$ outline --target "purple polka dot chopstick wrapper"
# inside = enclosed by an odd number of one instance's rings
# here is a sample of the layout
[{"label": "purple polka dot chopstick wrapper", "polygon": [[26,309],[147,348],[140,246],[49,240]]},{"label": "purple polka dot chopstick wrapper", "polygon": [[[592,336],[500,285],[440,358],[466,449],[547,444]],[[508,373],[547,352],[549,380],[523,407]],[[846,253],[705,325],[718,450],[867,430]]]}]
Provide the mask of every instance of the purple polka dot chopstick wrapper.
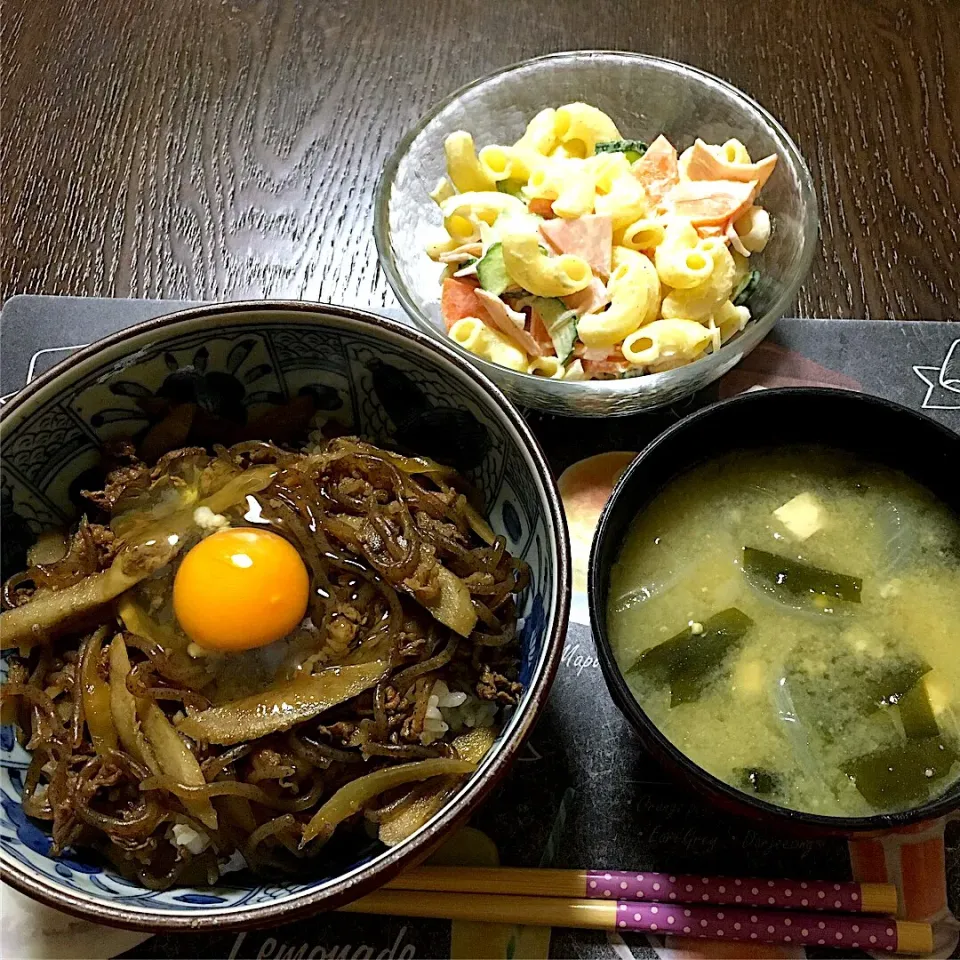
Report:
[{"label": "purple polka dot chopstick wrapper", "polygon": [[820,945],[846,949],[859,948],[877,951],[894,952],[898,947],[898,926],[896,921],[884,918],[792,913],[788,911],[756,910],[710,906],[619,901],[617,905],[617,929],[716,939],[804,945]]},{"label": "purple polka dot chopstick wrapper", "polygon": [[672,875],[657,873],[631,873],[619,871],[591,871],[587,873],[586,896],[592,899],[697,903],[737,906],[753,906],[768,909],[823,910],[857,913],[863,910],[860,884],[851,882],[837,883],[822,881],[794,881]]}]

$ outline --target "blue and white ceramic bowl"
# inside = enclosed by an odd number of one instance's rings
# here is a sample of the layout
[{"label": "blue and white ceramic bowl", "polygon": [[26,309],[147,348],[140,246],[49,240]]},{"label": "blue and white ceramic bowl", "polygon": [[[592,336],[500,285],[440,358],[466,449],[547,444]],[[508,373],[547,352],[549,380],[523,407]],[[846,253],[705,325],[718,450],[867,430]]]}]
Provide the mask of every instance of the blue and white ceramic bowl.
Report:
[{"label": "blue and white ceramic bowl", "polygon": [[265,407],[311,390],[317,404],[361,435],[377,443],[398,443],[460,467],[484,495],[490,524],[531,567],[533,577],[521,603],[524,696],[494,748],[455,798],[409,839],[390,850],[373,841],[323,879],[266,885],[229,876],[220,887],[149,891],[127,881],[83,851],[52,859],[45,829],[24,817],[19,800],[28,759],[7,726],[0,737],[0,877],[25,893],[58,908],[104,923],[149,930],[217,929],[274,924],[349,901],[379,885],[403,868],[423,858],[455,825],[463,822],[509,767],[542,708],[559,661],[569,608],[569,557],[565,525],[557,491],[539,446],[517,411],[485,376],[443,344],[398,324],[357,310],[291,302],[254,302],[199,307],[143,323],[86,348],[48,372],[11,400],[0,413],[3,548],[4,576],[23,568],[23,551],[39,531],[74,520],[85,473],[96,465],[99,444],[110,437],[135,435],[149,426],[150,399],[188,389],[208,409],[241,422]]}]

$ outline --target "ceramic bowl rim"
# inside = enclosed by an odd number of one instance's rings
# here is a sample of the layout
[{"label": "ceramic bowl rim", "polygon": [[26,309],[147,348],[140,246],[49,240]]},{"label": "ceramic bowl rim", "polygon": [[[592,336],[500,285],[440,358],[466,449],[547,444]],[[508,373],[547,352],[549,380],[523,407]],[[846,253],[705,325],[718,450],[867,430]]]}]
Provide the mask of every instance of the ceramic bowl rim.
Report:
[{"label": "ceramic bowl rim", "polygon": [[[867,393],[831,387],[780,387],[744,393],[720,400],[689,414],[666,429],[645,446],[621,475],[603,509],[592,541],[588,571],[588,601],[599,661],[610,695],[641,741],[651,747],[656,759],[665,758],[673,769],[681,770],[686,778],[709,796],[718,794],[740,807],[745,806],[767,826],[793,826],[823,835],[863,836],[937,818],[960,808],[960,793],[952,797],[945,794],[926,803],[903,811],[859,817],[822,815],[782,807],[741,791],[709,773],[686,755],[663,734],[632,693],[615,658],[607,628],[605,610],[601,609],[601,544],[612,538],[620,538],[621,532],[612,528],[612,514],[617,501],[623,496],[633,476],[655,457],[662,446],[697,422],[724,414],[731,409],[766,403],[778,397],[841,396],[848,402],[869,405],[894,416],[905,416],[939,432],[947,442],[960,447],[960,435],[935,420],[896,402]],[[645,508],[657,491],[646,490],[637,509]],[[735,438],[730,445],[731,451],[737,447]],[[679,471],[691,469],[692,463]]]},{"label": "ceramic bowl rim", "polygon": [[[555,61],[608,57],[647,62],[687,75],[699,82],[717,86],[757,113],[783,148],[797,171],[800,200],[803,211],[802,223],[803,239],[794,269],[782,292],[762,315],[751,318],[752,329],[765,325],[768,332],[793,300],[809,273],[819,234],[818,199],[809,168],[797,144],[776,117],[760,103],[727,80],[684,62],[638,52],[598,48],[558,51],[518,61],[464,84],[433,105],[402,138],[383,166],[375,190],[373,229],[379,263],[394,294],[419,330],[442,342],[452,342],[457,353],[490,376],[533,385],[544,378],[495,364],[474,355],[442,334],[421,309],[402,278],[394,258],[389,221],[390,197],[398,168],[415,139],[446,109],[467,93],[503,76],[537,64]],[[737,353],[743,342],[739,335],[727,341],[719,350],[682,367],[645,375],[638,379],[650,384],[666,384],[676,379],[677,371],[688,371],[706,363],[719,369]],[[585,381],[593,392],[611,399],[636,392],[636,383],[628,380]]]},{"label": "ceramic bowl rim", "polygon": [[334,909],[375,889],[404,869],[423,859],[455,826],[462,825],[506,774],[543,710],[559,665],[569,617],[570,597],[570,553],[566,523],[556,485],[541,446],[515,406],[488,377],[445,345],[415,329],[366,310],[329,304],[284,300],[245,300],[188,307],[136,324],[94,342],[55,365],[17,393],[0,410],[0,426],[8,424],[25,403],[51,387],[80,364],[133,338],[148,334],[158,337],[181,324],[254,312],[301,314],[321,321],[326,315],[366,327],[375,334],[383,329],[407,342],[414,352],[437,353],[469,381],[473,397],[497,407],[527,447],[545,494],[546,521],[559,549],[551,559],[556,579],[556,604],[551,632],[545,637],[543,665],[530,687],[528,700],[510,740],[503,743],[487,769],[471,779],[458,796],[424,826],[414,840],[389,849],[322,891],[305,891],[279,903],[236,908],[202,907],[179,915],[72,892],[4,857],[0,858],[0,879],[25,895],[71,915],[106,925],[147,932],[224,931],[267,927]]}]

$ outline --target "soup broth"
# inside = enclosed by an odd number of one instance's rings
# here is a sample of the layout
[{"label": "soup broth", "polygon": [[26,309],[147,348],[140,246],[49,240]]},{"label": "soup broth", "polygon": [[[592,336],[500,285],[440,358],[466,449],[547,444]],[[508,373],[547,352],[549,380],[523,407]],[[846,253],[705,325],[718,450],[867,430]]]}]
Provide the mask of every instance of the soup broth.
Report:
[{"label": "soup broth", "polygon": [[693,761],[724,782],[781,806],[824,815],[861,816],[910,808],[947,790],[960,774],[960,521],[929,492],[901,473],[825,449],[799,448],[787,451],[736,453],[701,466],[672,482],[631,524],[611,575],[607,626],[615,657],[639,703],[664,735]]}]

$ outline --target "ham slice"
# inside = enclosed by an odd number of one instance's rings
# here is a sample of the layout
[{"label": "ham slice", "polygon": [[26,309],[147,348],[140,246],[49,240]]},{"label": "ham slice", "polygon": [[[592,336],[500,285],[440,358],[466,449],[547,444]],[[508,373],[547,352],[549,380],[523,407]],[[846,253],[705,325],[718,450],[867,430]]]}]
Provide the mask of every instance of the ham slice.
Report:
[{"label": "ham slice", "polygon": [[476,317],[483,307],[475,295],[479,285],[477,280],[448,278],[443,281],[441,299],[441,314],[448,332],[459,320],[469,317]]},{"label": "ham slice", "polygon": [[660,135],[649,147],[641,159],[635,162],[631,168],[632,175],[640,181],[644,188],[651,206],[657,208],[663,205],[665,197],[678,182],[677,151],[665,136]]},{"label": "ham slice", "polygon": [[726,231],[730,224],[728,223],[724,225],[704,225],[697,227],[697,234],[702,239],[708,238],[725,237]]},{"label": "ham slice", "polygon": [[626,372],[632,365],[625,359],[619,349],[610,350],[610,348],[588,348],[582,342],[578,342],[574,349],[573,354],[581,363],[583,371],[588,380],[600,374],[620,374]]},{"label": "ham slice", "polygon": [[551,338],[542,318],[536,309],[531,309],[530,333],[533,338],[541,348],[545,356],[556,356],[556,351]]},{"label": "ham slice", "polygon": [[697,139],[689,154],[685,169],[685,176],[691,180],[721,180],[741,182],[757,181],[756,192],[760,191],[775,168],[777,161],[777,155],[771,155],[755,163],[732,163],[720,157],[702,140]]},{"label": "ham slice", "polygon": [[491,326],[498,330],[529,355],[539,357],[543,355],[543,349],[525,328],[526,318],[524,314],[513,310],[499,298],[484,290],[478,288],[474,294],[480,302],[484,316],[480,317]]},{"label": "ham slice", "polygon": [[590,285],[583,290],[563,298],[563,302],[568,308],[576,311],[580,316],[600,310],[610,301],[605,284],[595,276]]},{"label": "ham slice", "polygon": [[584,344],[581,350],[575,351],[576,355],[585,361],[594,362],[621,362],[625,359],[619,350],[612,350],[608,347],[588,347]]},{"label": "ham slice", "polygon": [[589,214],[572,219],[558,218],[541,222],[539,226],[541,235],[557,254],[572,254],[580,257],[588,263],[593,271],[603,277],[608,277],[611,269],[612,243],[612,219],[608,216]]},{"label": "ham slice", "polygon": [[682,180],[676,184],[665,198],[665,202],[676,216],[690,220],[694,226],[723,225],[729,220],[734,220],[750,206],[757,191],[757,181],[742,182],[723,180]]},{"label": "ham slice", "polygon": [[614,374],[619,375],[629,370],[632,365],[622,357],[618,360],[612,356],[608,359],[594,361],[585,359],[582,362],[582,368],[587,379],[591,379],[602,374]]}]

